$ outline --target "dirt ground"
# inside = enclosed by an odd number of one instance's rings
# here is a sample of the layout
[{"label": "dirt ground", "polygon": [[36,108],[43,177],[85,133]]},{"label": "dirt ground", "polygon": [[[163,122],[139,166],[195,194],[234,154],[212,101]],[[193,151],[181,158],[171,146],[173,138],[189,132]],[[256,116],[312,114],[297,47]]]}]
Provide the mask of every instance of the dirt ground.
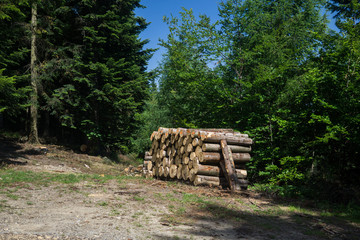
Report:
[{"label": "dirt ground", "polygon": [[[124,176],[124,166],[112,164],[106,159],[78,153],[56,146],[47,145],[47,154],[38,151],[38,146],[29,145],[0,140],[0,212],[0,239],[173,239],[294,239],[360,239],[360,225],[311,208],[311,203],[280,202],[252,191],[248,191],[233,195],[221,189],[192,186],[186,183],[143,178],[134,176]],[[62,175],[71,179],[74,175],[91,176],[76,182],[41,181],[25,180],[8,184],[3,183],[13,174],[21,174],[32,176]]]}]

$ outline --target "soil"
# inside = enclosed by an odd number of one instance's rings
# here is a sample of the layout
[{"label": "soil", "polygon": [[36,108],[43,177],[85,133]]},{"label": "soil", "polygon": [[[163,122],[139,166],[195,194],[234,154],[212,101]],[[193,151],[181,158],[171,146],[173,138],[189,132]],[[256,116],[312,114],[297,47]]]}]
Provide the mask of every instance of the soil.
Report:
[{"label": "soil", "polygon": [[[2,165],[0,172],[12,170],[16,173],[20,171],[29,171],[37,173],[64,174],[85,174],[96,175],[100,177],[116,176],[106,181],[98,181],[86,180],[74,183],[49,182],[48,184],[24,183],[15,183],[11,185],[2,185],[0,176],[0,239],[147,239],[295,239],[360,239],[360,224],[326,214],[312,208],[311,202],[285,202],[274,199],[253,191],[244,191],[235,195],[221,189],[191,186],[187,183],[144,178],[136,176],[126,176],[125,165],[112,164],[106,159],[72,151],[55,145],[44,145],[47,149],[46,153],[37,146],[0,140],[0,161]],[[294,209],[294,205],[301,206]]]}]

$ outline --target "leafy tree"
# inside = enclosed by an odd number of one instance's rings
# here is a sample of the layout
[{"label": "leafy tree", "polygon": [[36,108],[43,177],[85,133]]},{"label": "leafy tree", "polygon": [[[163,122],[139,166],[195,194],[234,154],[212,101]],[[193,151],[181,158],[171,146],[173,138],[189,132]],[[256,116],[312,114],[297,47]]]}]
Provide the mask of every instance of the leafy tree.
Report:
[{"label": "leafy tree", "polygon": [[234,103],[227,108],[230,114],[229,125],[236,129],[242,128],[250,131],[256,141],[255,154],[251,168],[257,170],[252,172],[256,176],[279,183],[291,183],[303,179],[308,167],[310,159],[303,156],[301,152],[294,150],[303,144],[301,137],[291,132],[294,119],[282,117],[291,115],[298,116],[297,109],[289,109],[286,105],[289,87],[293,83],[299,82],[307,76],[309,69],[305,66],[311,57],[317,54],[326,28],[325,18],[319,14],[322,6],[322,1],[270,1],[266,2],[250,0],[246,1],[227,1],[220,4],[221,28],[221,33],[229,37],[225,42],[227,47],[225,52],[226,56],[224,63],[219,66],[227,82],[238,90],[230,96]]},{"label": "leafy tree", "polygon": [[151,148],[151,142],[149,136],[160,127],[172,127],[171,118],[169,111],[167,107],[160,104],[159,103],[160,94],[156,88],[154,81],[150,89],[150,97],[145,102],[143,111],[135,116],[138,123],[138,129],[134,133],[131,140],[132,144],[132,152],[142,155]]},{"label": "leafy tree", "polygon": [[256,141],[255,154],[251,167],[254,179],[270,180],[276,183],[293,183],[303,179],[311,167],[311,158],[298,149],[304,146],[303,134],[307,134],[308,128],[297,130],[299,135],[292,131],[296,122],[300,119],[296,107],[288,105],[288,101],[296,92],[291,86],[308,79],[312,76],[308,62],[318,54],[326,29],[326,20],[320,13],[322,1],[270,1],[266,2],[253,0],[243,1],[230,0],[221,3],[219,8],[220,22],[212,25],[207,17],[202,15],[198,22],[189,10],[181,12],[181,19],[173,18],[168,21],[170,32],[167,40],[161,43],[168,50],[164,58],[160,86],[160,90],[163,102],[168,108],[176,126],[199,127],[230,127],[241,131],[248,130]]},{"label": "leafy tree", "polygon": [[168,50],[161,65],[161,74],[159,78],[160,94],[159,103],[169,109],[171,119],[173,126],[190,127],[208,127],[221,124],[217,115],[220,114],[217,107],[223,103],[220,94],[222,84],[221,80],[210,67],[214,57],[209,52],[209,47],[206,42],[208,33],[206,28],[210,25],[210,19],[204,15],[197,21],[191,10],[183,9],[180,19],[173,17],[171,19],[165,18],[164,20],[169,26],[170,33],[167,39],[161,41],[161,45]]}]

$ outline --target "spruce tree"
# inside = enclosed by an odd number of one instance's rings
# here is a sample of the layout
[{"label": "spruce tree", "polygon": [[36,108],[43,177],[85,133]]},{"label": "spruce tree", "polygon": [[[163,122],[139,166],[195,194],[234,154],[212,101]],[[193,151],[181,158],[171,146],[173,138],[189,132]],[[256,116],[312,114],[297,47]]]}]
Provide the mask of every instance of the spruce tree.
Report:
[{"label": "spruce tree", "polygon": [[[141,6],[138,0],[126,1],[79,1],[65,3],[68,13],[66,18],[59,17],[63,27],[61,32],[57,32],[62,42],[58,43],[57,52],[64,56],[63,60],[69,58],[61,67],[66,72],[55,74],[53,81],[61,80],[61,86],[56,88],[48,101],[49,106],[54,114],[58,116],[62,125],[77,130],[84,136],[84,140],[92,144],[94,149],[121,149],[126,151],[132,132],[135,128],[135,115],[140,109],[147,92],[146,63],[150,55],[151,50],[142,50],[146,41],[139,40],[139,34],[147,25],[143,18],[135,16],[134,9]],[[68,50],[67,46],[74,46]]]}]

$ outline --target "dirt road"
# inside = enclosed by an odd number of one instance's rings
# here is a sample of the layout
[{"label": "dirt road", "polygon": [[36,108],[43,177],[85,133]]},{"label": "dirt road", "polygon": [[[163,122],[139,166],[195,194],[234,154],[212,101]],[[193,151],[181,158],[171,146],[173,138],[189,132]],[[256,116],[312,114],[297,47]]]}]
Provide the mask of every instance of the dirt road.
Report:
[{"label": "dirt road", "polygon": [[174,239],[316,239],[360,239],[360,225],[334,216],[324,214],[315,209],[308,209],[292,203],[280,203],[251,191],[236,195],[231,195],[223,190],[191,186],[185,183],[163,181],[123,175],[121,166],[110,164],[102,158],[80,154],[55,146],[47,146],[49,151],[46,155],[36,152],[36,146],[7,142],[0,142],[0,161],[4,163],[0,170],[0,239]]}]

